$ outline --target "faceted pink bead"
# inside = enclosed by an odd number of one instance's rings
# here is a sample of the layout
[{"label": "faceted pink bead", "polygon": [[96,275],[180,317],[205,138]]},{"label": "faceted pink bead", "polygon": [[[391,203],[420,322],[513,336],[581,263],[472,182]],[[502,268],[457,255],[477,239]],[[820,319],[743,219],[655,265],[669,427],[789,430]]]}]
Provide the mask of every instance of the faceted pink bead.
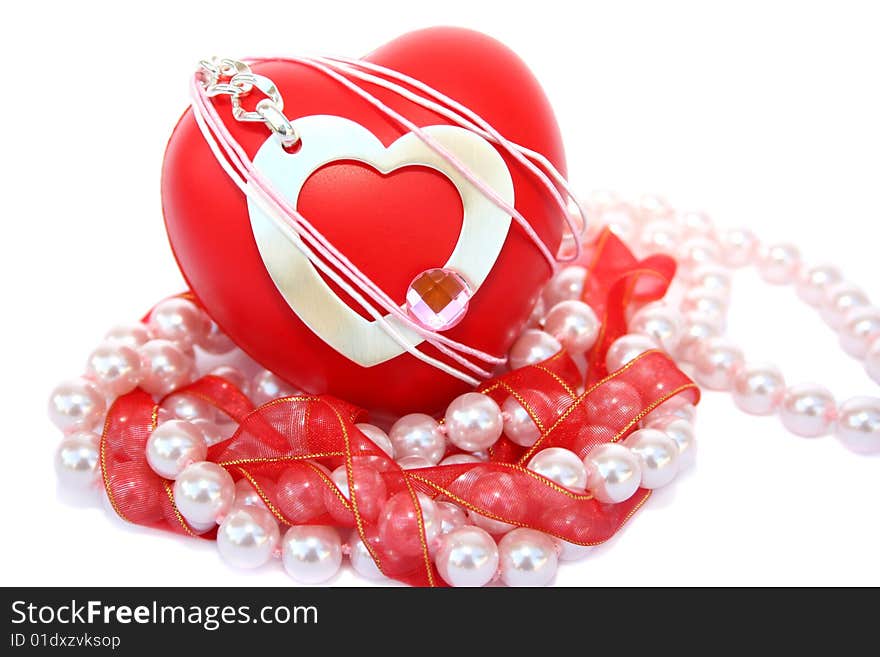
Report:
[{"label": "faceted pink bead", "polygon": [[434,331],[440,331],[450,329],[460,322],[466,314],[471,294],[470,288],[460,275],[450,269],[437,268],[424,271],[415,278],[408,288],[406,298],[406,306],[410,316],[423,326]]}]

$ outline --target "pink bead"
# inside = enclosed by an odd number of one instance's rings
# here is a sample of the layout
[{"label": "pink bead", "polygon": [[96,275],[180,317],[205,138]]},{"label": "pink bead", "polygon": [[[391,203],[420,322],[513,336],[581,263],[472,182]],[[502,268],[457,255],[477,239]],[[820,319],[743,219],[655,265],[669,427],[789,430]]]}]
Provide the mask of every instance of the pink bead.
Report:
[{"label": "pink bead", "polygon": [[875,339],[870,347],[866,355],[865,364],[866,370],[869,375],[876,383],[880,384],[880,339]]},{"label": "pink bead", "polygon": [[279,398],[296,395],[297,390],[275,374],[268,370],[263,370],[254,377],[253,384],[252,400],[255,405],[261,405]]},{"label": "pink bead", "polygon": [[818,437],[827,434],[832,428],[837,417],[837,406],[833,396],[827,389],[822,386],[813,384],[802,384],[789,387],[786,391],[779,412],[780,418],[783,424],[790,432],[803,437]]},{"label": "pink bead", "polygon": [[730,270],[715,264],[707,264],[695,268],[690,274],[689,278],[694,287],[705,289],[723,296],[724,298],[729,299],[732,291],[732,276]]},{"label": "pink bead", "polygon": [[437,510],[441,533],[445,534],[457,528],[470,524],[467,516],[463,509],[454,503],[441,501],[435,503]]},{"label": "pink bead", "polygon": [[685,236],[690,237],[699,237],[710,238],[714,236],[715,228],[712,220],[707,213],[700,211],[689,211],[683,213],[678,216],[678,223],[682,226]]},{"label": "pink bead", "polygon": [[238,426],[231,423],[219,423],[212,420],[201,418],[190,420],[194,426],[198,427],[204,436],[206,444],[210,447],[231,437]]},{"label": "pink bead", "polygon": [[463,277],[453,270],[440,268],[425,270],[415,278],[408,288],[406,296],[406,307],[410,316],[423,326],[435,331],[443,331],[454,327],[465,317],[472,292]]},{"label": "pink bead", "polygon": [[135,348],[122,343],[105,342],[95,349],[87,360],[86,371],[86,376],[97,384],[102,391],[111,396],[118,397],[132,391],[140,383],[141,373],[140,355]]},{"label": "pink bead", "polygon": [[501,408],[504,422],[504,433],[510,440],[519,445],[526,447],[532,446],[540,436],[541,432],[539,428],[523,406],[519,403],[515,397],[511,396],[504,401]]},{"label": "pink bead", "polygon": [[639,394],[635,387],[623,381],[615,380],[610,380],[601,385],[588,395],[585,401],[585,409],[590,422],[596,424],[608,424],[612,418],[631,418],[638,414],[644,405]]},{"label": "pink bead", "polygon": [[793,283],[797,279],[801,265],[801,258],[799,250],[791,244],[776,244],[765,247],[761,252],[757,264],[759,273],[763,280],[771,284],[780,285]]},{"label": "pink bead", "polygon": [[677,250],[676,256],[679,266],[686,271],[691,272],[698,267],[718,262],[721,256],[720,248],[714,240],[704,237],[690,237],[682,243]]},{"label": "pink bead", "polygon": [[111,343],[120,344],[137,349],[150,340],[152,337],[146,325],[140,322],[128,324],[122,324],[115,326],[105,335],[104,340]]},{"label": "pink bead", "polygon": [[206,401],[195,396],[186,394],[175,394],[164,400],[160,407],[160,412],[164,411],[168,415],[167,419],[176,419],[192,421],[198,419],[214,420],[217,414],[215,407]]},{"label": "pink bead", "polygon": [[543,292],[543,300],[546,308],[551,308],[561,301],[580,299],[583,294],[587,271],[584,267],[576,266],[567,266],[559,271],[546,285]]},{"label": "pink bead", "polygon": [[840,344],[847,353],[856,358],[861,358],[865,357],[872,342],[880,336],[880,309],[870,306],[854,308],[847,313],[843,325],[839,331]]},{"label": "pink bead", "polygon": [[664,349],[667,353],[674,354],[677,348],[682,328],[682,322],[681,313],[671,307],[661,303],[652,303],[643,307],[636,312],[629,322],[629,332],[632,333],[645,335],[652,339]]},{"label": "pink bead", "polygon": [[[387,490],[383,477],[374,469],[365,465],[354,463],[352,469],[354,485],[350,482],[345,465],[340,466],[331,473],[331,478],[339,492],[351,502],[352,490],[356,500],[358,511],[362,518],[368,522],[374,522],[378,516],[387,499]],[[330,511],[336,521],[344,525],[353,523],[353,514],[346,511],[342,513],[343,508],[337,503],[336,490],[326,487],[324,493],[326,506]]]},{"label": "pink bead", "polygon": [[54,388],[49,398],[48,411],[51,420],[63,433],[68,433],[95,428],[103,419],[106,409],[106,405],[104,397],[93,382],[80,378],[63,382]]},{"label": "pink bead", "polygon": [[438,463],[444,456],[446,449],[446,441],[438,423],[430,415],[416,413],[403,416],[393,424],[389,432],[389,437],[393,446],[393,451],[398,459],[409,456],[417,456],[427,459],[432,465]]},{"label": "pink bead", "polygon": [[626,203],[618,203],[605,209],[595,216],[598,223],[606,227],[613,233],[623,241],[628,243],[632,241],[636,236],[638,228],[638,220],[634,209]]},{"label": "pink bead", "polygon": [[759,247],[759,241],[752,231],[744,228],[737,228],[723,231],[719,234],[719,242],[721,246],[721,260],[729,267],[738,268],[751,264],[757,255]]},{"label": "pink bead", "polygon": [[489,396],[479,393],[465,393],[452,401],[446,410],[445,421],[446,437],[454,445],[465,452],[472,452],[486,449],[495,443],[501,435],[503,427],[503,421],[500,408]]},{"label": "pink bead", "polygon": [[687,291],[682,300],[680,307],[683,313],[687,314],[692,313],[700,315],[721,327],[725,326],[728,308],[728,300],[726,295],[720,292],[701,288],[694,288]]},{"label": "pink bead", "polygon": [[235,344],[219,327],[214,321],[208,320],[207,328],[199,337],[198,346],[206,352],[211,354],[218,355],[226,354],[230,352],[235,348]]},{"label": "pink bead", "polygon": [[162,396],[190,382],[194,373],[194,363],[175,343],[162,339],[156,339],[148,342],[140,349],[142,381],[140,385],[144,390],[153,395]]},{"label": "pink bead", "polygon": [[830,265],[821,265],[802,270],[798,278],[796,291],[799,297],[812,306],[821,306],[825,301],[830,287],[844,281],[839,269]]},{"label": "pink bead", "polygon": [[650,255],[658,253],[671,254],[675,253],[677,246],[681,240],[682,236],[682,231],[680,227],[672,221],[664,220],[657,220],[646,224],[642,231],[639,242],[641,248],[645,253]]},{"label": "pink bead", "polygon": [[562,350],[562,344],[555,338],[542,330],[528,329],[523,332],[510,349],[508,363],[511,369],[517,369],[544,361]]},{"label": "pink bead", "polygon": [[643,222],[659,219],[671,219],[674,215],[674,211],[667,199],[659,195],[653,194],[646,194],[641,196],[638,200],[636,208],[640,219]]},{"label": "pink bead", "polygon": [[820,307],[820,312],[826,323],[833,328],[838,329],[845,323],[847,315],[855,308],[868,306],[870,302],[866,293],[855,285],[848,282],[842,282],[828,287],[825,299]]},{"label": "pink bead", "polygon": [[734,401],[739,408],[745,412],[757,415],[769,415],[775,413],[779,406],[785,393],[785,383],[783,375],[777,368],[767,365],[746,365],[736,374],[733,384],[732,394]]},{"label": "pink bead", "polygon": [[149,316],[148,324],[152,334],[158,338],[180,343],[184,347],[189,347],[203,340],[209,329],[209,320],[202,310],[190,301],[182,298],[171,298],[161,302],[154,307]]},{"label": "pink bead", "polygon": [[295,524],[305,524],[315,520],[327,512],[324,497],[327,483],[311,466],[304,463],[294,463],[282,472],[278,479],[276,490],[278,507],[288,520]]},{"label": "pink bead", "polygon": [[242,371],[235,367],[223,365],[215,368],[209,372],[209,374],[226,380],[248,397],[251,387],[248,379]]},{"label": "pink bead", "polygon": [[693,362],[697,351],[704,342],[711,338],[720,337],[723,331],[723,322],[699,313],[686,313],[684,317],[682,333],[676,353],[677,357],[686,362]]},{"label": "pink bead", "polygon": [[546,333],[555,337],[571,354],[581,354],[591,349],[595,343],[601,326],[596,314],[590,306],[583,302],[576,300],[566,300],[555,305],[546,316],[544,329]]},{"label": "pink bead", "polygon": [[658,349],[659,345],[651,338],[647,336],[639,334],[627,334],[614,341],[609,348],[606,354],[606,366],[609,373],[617,371],[643,353],[653,350]]},{"label": "pink bead", "polygon": [[678,394],[665,401],[645,416],[642,420],[642,426],[647,427],[652,427],[658,422],[673,417],[679,419],[683,419],[691,423],[695,422],[696,416],[696,408],[682,394]]},{"label": "pink bead", "polygon": [[720,338],[712,338],[702,344],[696,355],[694,363],[695,369],[695,376],[699,384],[713,390],[728,390],[732,387],[734,378],[744,364],[744,356],[740,349],[728,341]]},{"label": "pink bead", "polygon": [[421,524],[419,518],[419,513],[408,490],[396,494],[387,501],[379,517],[379,537],[381,542],[390,549],[404,555],[420,555],[423,551],[423,537],[419,527],[423,528],[425,545],[430,550],[440,531],[440,522],[435,504],[430,498],[417,492],[418,503],[421,511]]}]

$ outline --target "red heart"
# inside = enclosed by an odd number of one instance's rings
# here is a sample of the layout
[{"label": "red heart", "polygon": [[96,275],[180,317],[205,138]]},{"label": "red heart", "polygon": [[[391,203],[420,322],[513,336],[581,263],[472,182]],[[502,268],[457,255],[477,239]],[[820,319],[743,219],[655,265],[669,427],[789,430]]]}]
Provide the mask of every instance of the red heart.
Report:
[{"label": "red heart", "polygon": [[[466,390],[466,384],[406,354],[366,369],[329,347],[296,316],[271,280],[255,243],[245,198],[220,167],[201,135],[190,111],[184,113],[167,147],[162,178],[163,209],[172,249],[189,286],[212,317],[254,360],[308,391],[326,391],[368,408],[396,413],[440,410],[452,397]],[[410,281],[420,270],[443,265],[461,224],[461,201],[441,172],[403,169],[381,178],[360,164],[337,163],[311,176],[297,206],[325,232],[329,239],[377,281],[390,296],[401,300]],[[537,81],[514,53],[490,37],[457,28],[433,28],[404,35],[364,58],[415,77],[473,109],[511,140],[544,154],[564,175],[564,154],[554,115]],[[503,356],[525,322],[533,303],[550,274],[549,265],[514,222],[491,273],[473,297],[466,318],[446,334],[454,340]],[[273,79],[285,100],[285,112],[290,119],[321,114],[338,115],[362,125],[387,146],[406,133],[369,105],[322,74],[297,63],[273,62],[253,66],[255,72]],[[518,162],[502,153],[513,182],[516,206],[553,251],[560,241],[562,218],[544,191]],[[229,98],[217,97],[213,101],[226,126],[252,159],[269,135],[264,125],[232,120]],[[420,126],[447,124],[447,120],[386,90],[366,85],[370,92]],[[422,350],[438,358],[438,352],[423,343]]]}]

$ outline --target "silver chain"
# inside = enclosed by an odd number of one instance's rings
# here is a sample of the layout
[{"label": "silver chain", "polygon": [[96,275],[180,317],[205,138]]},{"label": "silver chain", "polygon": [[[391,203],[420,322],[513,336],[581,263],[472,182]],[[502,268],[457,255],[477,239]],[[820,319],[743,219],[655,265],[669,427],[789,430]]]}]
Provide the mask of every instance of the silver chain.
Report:
[{"label": "silver chain", "polygon": [[[231,99],[233,117],[240,122],[263,122],[277,136],[284,148],[291,148],[299,142],[299,137],[291,123],[283,113],[284,102],[278,89],[272,80],[264,76],[253,73],[246,63],[233,59],[213,57],[209,60],[200,60],[198,77],[208,97],[228,95]],[[266,96],[258,101],[253,111],[244,110],[241,99],[255,90]]]}]

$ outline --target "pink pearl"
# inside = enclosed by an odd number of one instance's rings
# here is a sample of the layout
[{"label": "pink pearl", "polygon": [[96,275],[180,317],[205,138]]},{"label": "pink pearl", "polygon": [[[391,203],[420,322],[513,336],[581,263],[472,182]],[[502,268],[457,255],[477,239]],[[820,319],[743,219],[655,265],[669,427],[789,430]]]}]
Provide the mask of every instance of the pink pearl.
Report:
[{"label": "pink pearl", "polygon": [[354,426],[367,438],[391,458],[394,459],[394,448],[387,434],[381,429],[374,425],[366,423],[359,423]]},{"label": "pink pearl", "polygon": [[523,332],[510,349],[508,363],[511,369],[517,369],[544,361],[562,350],[562,345],[558,340],[546,332],[534,329],[528,329]]},{"label": "pink pearl", "polygon": [[[379,517],[379,540],[390,549],[405,555],[419,555],[423,551],[418,512],[409,491],[403,491],[390,498],[386,503]],[[421,512],[425,543],[431,548],[440,532],[440,521],[434,501],[422,493],[416,493]]]},{"label": "pink pearl", "polygon": [[469,525],[468,517],[462,508],[451,502],[440,501],[435,503],[437,510],[441,534],[445,534],[459,527]]},{"label": "pink pearl", "polygon": [[457,325],[466,315],[471,297],[473,293],[462,276],[450,269],[434,268],[421,272],[409,285],[406,295],[406,308],[411,317],[422,326],[435,331],[445,331]]},{"label": "pink pearl", "polygon": [[737,268],[750,264],[756,257],[759,247],[759,241],[752,231],[744,228],[737,228],[721,232],[719,236],[719,242],[721,246],[721,258],[724,264],[730,267]]},{"label": "pink pearl", "polygon": [[676,223],[666,220],[658,220],[645,224],[639,240],[639,244],[642,250],[649,255],[657,253],[671,254],[675,253],[676,248],[682,237],[682,230]]},{"label": "pink pearl", "polygon": [[630,242],[635,238],[638,228],[638,221],[635,215],[633,208],[624,203],[620,203],[605,209],[596,216],[598,223],[606,227],[619,238],[625,242]]},{"label": "pink pearl", "polygon": [[454,445],[463,451],[472,452],[488,448],[496,442],[501,435],[503,428],[503,421],[500,408],[489,396],[479,393],[466,393],[453,400],[446,410],[445,419],[446,438]]},{"label": "pink pearl", "polygon": [[635,313],[629,323],[629,332],[648,336],[661,346],[667,353],[674,354],[677,348],[682,328],[682,321],[681,314],[674,309],[662,303],[653,303],[645,306]]},{"label": "pink pearl", "polygon": [[113,327],[105,336],[104,340],[109,343],[120,344],[137,349],[151,339],[151,335],[146,325],[140,322],[128,324],[120,324]]},{"label": "pink pearl", "polygon": [[780,418],[783,424],[790,432],[803,437],[818,437],[827,434],[831,429],[836,419],[837,411],[835,400],[829,391],[822,386],[811,384],[801,384],[787,388],[780,410]]},{"label": "pink pearl", "polygon": [[148,342],[140,349],[142,377],[141,388],[153,395],[162,396],[190,382],[194,372],[194,362],[180,350],[175,343],[162,339],[156,339]]},{"label": "pink pearl", "polygon": [[880,339],[875,339],[870,347],[866,356],[865,364],[867,373],[876,383],[880,384]]},{"label": "pink pearl", "polygon": [[[352,472],[354,484],[353,489],[357,504],[359,515],[368,522],[375,522],[387,498],[387,489],[381,474],[371,467],[357,463],[352,463]],[[347,511],[340,513],[342,509],[338,503],[335,490],[326,487],[324,493],[326,506],[337,521],[341,524],[346,525],[352,522],[353,515]],[[352,491],[345,464],[334,470],[331,474],[331,478],[339,491],[346,499],[351,500]]]},{"label": "pink pearl", "polygon": [[543,292],[543,298],[546,307],[552,307],[564,300],[580,299],[583,294],[587,271],[584,267],[576,266],[569,266],[560,270],[546,285]]},{"label": "pink pearl", "polygon": [[191,423],[201,431],[208,447],[228,439],[232,436],[237,426],[229,423],[218,423],[212,420],[201,418],[191,419]]},{"label": "pink pearl", "polygon": [[[440,461],[439,465],[441,466],[448,465],[479,463],[483,460],[472,454],[458,453],[449,456]],[[420,458],[418,457],[406,457],[409,458]]]},{"label": "pink pearl", "polygon": [[411,470],[432,467],[436,465],[423,456],[412,455],[399,458],[396,462],[398,466],[404,470]]},{"label": "pink pearl", "polygon": [[614,341],[609,348],[606,354],[606,366],[609,372],[616,371],[643,353],[651,350],[658,349],[659,345],[651,338],[647,336],[639,334],[627,334]]},{"label": "pink pearl", "polygon": [[696,419],[696,409],[682,394],[678,394],[667,400],[655,408],[642,419],[642,425],[645,427],[652,427],[662,420],[666,420],[671,417],[685,420],[692,424]]},{"label": "pink pearl", "polygon": [[682,227],[686,236],[691,237],[697,237],[712,238],[715,232],[715,228],[711,219],[707,213],[699,211],[690,211],[682,213],[678,217],[678,222]]},{"label": "pink pearl", "polygon": [[408,456],[419,456],[428,460],[432,465],[438,463],[444,456],[446,449],[446,441],[438,423],[430,415],[416,413],[405,415],[393,424],[389,432],[389,437],[392,443],[395,455],[398,459]]},{"label": "pink pearl", "polygon": [[843,281],[842,275],[839,269],[830,265],[819,265],[802,270],[798,278],[796,290],[799,297],[812,306],[821,306],[827,298],[829,288]]},{"label": "pink pearl", "polygon": [[857,453],[866,454],[880,453],[880,398],[874,397],[863,396],[851,398],[840,405],[837,424],[835,433],[838,439],[849,449]]},{"label": "pink pearl", "polygon": [[837,329],[843,326],[847,316],[854,308],[868,306],[870,302],[866,293],[852,283],[845,282],[833,285],[827,289],[826,297],[820,308],[820,313],[827,324],[833,328]]},{"label": "pink pearl", "polygon": [[258,406],[279,398],[291,396],[297,394],[295,388],[273,373],[268,370],[263,370],[256,375],[253,380],[252,402]]},{"label": "pink pearl", "polygon": [[519,445],[526,447],[532,446],[540,436],[540,430],[526,410],[512,395],[504,401],[501,408],[504,421],[504,433],[510,440]]},{"label": "pink pearl", "polygon": [[593,309],[585,303],[577,300],[561,301],[553,307],[546,316],[544,328],[545,332],[553,336],[572,354],[584,353],[592,348],[598,336],[600,328],[600,323]]},{"label": "pink pearl", "polygon": [[170,420],[171,418],[190,421],[198,419],[214,420],[216,414],[215,407],[210,404],[206,401],[192,395],[182,394],[178,394],[169,397],[168,399],[164,400],[160,407],[160,411],[166,411]]},{"label": "pink pearl", "polygon": [[754,365],[750,364],[743,367],[736,375],[734,379],[732,393],[734,401],[741,410],[756,415],[769,415],[775,413],[779,406],[785,393],[785,382],[782,373],[775,367],[767,365]]},{"label": "pink pearl", "polygon": [[80,378],[66,381],[56,386],[50,395],[48,409],[50,419],[62,432],[67,433],[93,429],[103,420],[106,409],[106,405],[104,397],[93,382]]},{"label": "pink pearl", "polygon": [[702,288],[693,288],[686,292],[680,306],[682,312],[699,314],[718,325],[723,327],[726,322],[728,308],[726,294]]},{"label": "pink pearl", "polygon": [[663,196],[652,194],[645,194],[638,199],[637,206],[637,210],[640,220],[644,222],[660,219],[671,219],[674,215],[674,211],[669,202]]},{"label": "pink pearl", "polygon": [[225,365],[214,368],[209,374],[226,380],[234,386],[245,395],[249,396],[251,387],[250,382],[243,372],[237,368]]},{"label": "pink pearl", "polygon": [[132,391],[139,383],[141,370],[140,355],[136,349],[121,343],[106,342],[98,346],[88,358],[86,368],[86,376],[96,382],[100,389],[110,396],[118,397]]},{"label": "pink pearl", "polygon": [[761,252],[757,263],[758,271],[762,279],[771,284],[779,285],[790,284],[797,279],[801,265],[801,258],[800,251],[794,246],[790,244],[776,244],[765,247]]},{"label": "pink pearl", "polygon": [[699,313],[684,313],[683,328],[677,351],[677,357],[686,362],[693,362],[697,351],[703,342],[711,338],[720,337],[723,331],[723,322]]},{"label": "pink pearl", "polygon": [[729,299],[732,291],[732,278],[730,270],[714,264],[706,264],[698,267],[693,270],[690,275],[690,281],[694,287],[709,290],[722,296],[726,299]]},{"label": "pink pearl", "polygon": [[730,390],[735,376],[744,364],[744,357],[742,351],[727,340],[719,338],[712,338],[705,342],[697,352],[694,364],[695,368],[695,376],[698,382],[705,387],[714,390]]},{"label": "pink pearl", "polygon": [[847,313],[843,326],[839,329],[839,337],[840,343],[844,350],[853,357],[860,358],[865,357],[872,342],[880,336],[880,309],[870,306],[854,308]]},{"label": "pink pearl", "polygon": [[677,260],[680,268],[688,273],[698,267],[714,263],[720,260],[721,254],[720,248],[715,241],[705,237],[691,237],[683,242],[677,250]]},{"label": "pink pearl", "polygon": [[327,512],[324,494],[327,484],[323,478],[311,467],[304,463],[293,463],[290,467],[286,468],[278,478],[276,492],[278,507],[288,520],[295,524],[304,524],[313,521]]},{"label": "pink pearl", "polygon": [[183,347],[189,347],[203,340],[209,329],[208,318],[194,303],[182,298],[171,298],[163,301],[156,305],[151,312],[148,322],[151,332],[158,338],[180,343]]},{"label": "pink pearl", "polygon": [[198,346],[206,352],[211,354],[218,355],[226,354],[230,352],[235,348],[235,344],[219,327],[214,321],[207,319],[207,329],[199,336]]}]

